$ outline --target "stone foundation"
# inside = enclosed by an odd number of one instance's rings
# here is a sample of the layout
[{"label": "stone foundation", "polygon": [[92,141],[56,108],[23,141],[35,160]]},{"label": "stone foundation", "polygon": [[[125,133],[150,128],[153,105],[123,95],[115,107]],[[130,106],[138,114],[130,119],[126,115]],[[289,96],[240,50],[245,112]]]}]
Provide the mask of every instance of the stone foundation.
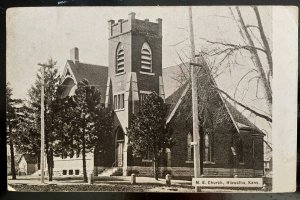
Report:
[{"label": "stone foundation", "polygon": [[[203,176],[206,177],[232,177],[236,175],[239,177],[259,177],[263,176],[263,170],[243,169],[220,168],[219,168],[205,168],[203,169],[204,173]],[[167,173],[171,173],[174,178],[185,178],[191,179],[194,175],[194,169],[191,167],[159,167],[159,176],[163,178],[164,178]],[[129,166],[128,169],[128,176],[132,173],[134,173],[138,176],[144,176],[149,177],[153,176],[153,167],[130,166]]]}]

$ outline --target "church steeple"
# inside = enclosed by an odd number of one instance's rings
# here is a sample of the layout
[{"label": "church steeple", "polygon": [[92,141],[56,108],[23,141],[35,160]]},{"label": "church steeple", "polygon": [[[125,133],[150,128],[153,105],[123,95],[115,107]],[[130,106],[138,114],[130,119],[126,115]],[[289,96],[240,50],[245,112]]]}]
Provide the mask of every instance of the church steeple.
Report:
[{"label": "church steeple", "polygon": [[123,149],[123,155],[116,154],[118,158],[122,157],[123,161],[117,163],[122,163],[123,173],[126,173],[128,163],[127,162],[127,148],[128,138],[126,135],[126,129],[129,125],[130,119],[134,113],[137,113],[142,101],[146,95],[154,91],[164,97],[162,75],[162,20],[157,18],[157,22],[151,22],[147,19],[143,20],[136,19],[135,13],[129,13],[128,19],[121,19],[116,22],[113,20],[108,20],[109,50],[109,75],[107,85],[106,102],[106,106],[111,108],[115,111],[119,129],[121,128],[125,133]]}]

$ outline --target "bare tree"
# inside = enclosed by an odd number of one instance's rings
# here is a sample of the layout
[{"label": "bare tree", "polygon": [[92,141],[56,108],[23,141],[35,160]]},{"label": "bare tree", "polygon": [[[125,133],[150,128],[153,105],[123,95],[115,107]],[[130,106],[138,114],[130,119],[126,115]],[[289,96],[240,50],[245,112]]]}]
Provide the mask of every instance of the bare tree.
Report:
[{"label": "bare tree", "polygon": [[[254,7],[250,7],[249,14],[253,11],[253,15],[252,22],[257,20],[257,24],[247,24],[239,7],[229,7],[231,18],[236,23],[239,33],[242,38],[242,42],[215,41],[201,37],[200,39],[209,45],[203,46],[199,54],[201,66],[197,74],[198,78],[199,102],[199,115],[203,118],[199,120],[203,129],[216,126],[215,121],[224,123],[228,123],[228,116],[223,114],[225,109],[212,99],[220,97],[214,95],[218,93],[227,100],[232,102],[253,115],[267,121],[269,124],[272,123],[272,90],[271,83],[273,70],[272,53],[263,25],[262,20],[258,9],[255,5]],[[233,95],[232,95],[217,85],[215,81],[220,75],[224,74],[226,70],[231,70],[237,66],[245,66],[245,72],[241,73]],[[267,111],[258,108],[243,99],[248,92],[254,100],[267,103]],[[189,73],[183,73],[175,79],[178,80],[183,84],[187,82],[190,83],[190,78]],[[189,65],[184,62],[185,59],[178,53],[179,58],[182,63],[180,66],[181,72],[189,72]],[[256,80],[256,87],[250,90],[256,90],[254,96],[249,91],[249,84]],[[237,92],[242,88],[244,97],[238,99]],[[191,98],[189,92],[186,94],[187,98]],[[259,92],[263,93],[264,97],[260,97]],[[220,109],[210,109],[215,106]],[[252,31],[253,28],[257,29],[256,32]],[[270,147],[270,142],[265,143]],[[201,67],[206,69],[200,69]],[[211,105],[215,103],[217,105]]]},{"label": "bare tree", "polygon": [[[257,24],[246,24],[239,7],[235,6],[235,12],[230,6],[229,9],[233,19],[236,23],[240,34],[244,42],[244,44],[220,41],[214,41],[204,38],[199,38],[209,44],[205,49],[199,53],[208,58],[204,60],[214,60],[213,64],[208,63],[212,74],[215,79],[222,74],[223,74],[226,68],[230,69],[236,65],[244,65],[237,61],[238,55],[244,59],[248,59],[245,56],[249,56],[254,65],[254,68],[249,67],[245,74],[241,76],[238,82],[233,96],[230,95],[223,90],[219,88],[219,92],[223,93],[225,97],[247,110],[253,114],[270,122],[272,122],[272,89],[271,84],[273,69],[272,53],[264,29],[259,11],[257,7],[253,5],[254,17],[256,18]],[[258,94],[259,86],[262,86],[268,109],[268,113],[262,113],[248,105],[237,99],[236,94],[242,82],[248,80],[248,86],[251,82],[256,80],[256,99],[259,99]],[[268,64],[264,66],[261,55],[265,55]],[[257,28],[259,35],[253,33],[252,28]],[[256,43],[261,44],[259,47]]]},{"label": "bare tree", "polygon": [[[255,65],[259,71],[260,77],[262,81],[264,89],[265,89],[265,95],[267,100],[269,104],[269,109],[271,112],[272,98],[272,91],[270,81],[266,74],[260,58],[259,56],[256,48],[252,48],[250,51],[253,56],[252,59]],[[253,8],[255,12],[258,23],[258,27],[264,46],[264,48],[262,52],[264,52],[268,60],[269,64],[269,75],[273,74],[272,73],[273,66],[272,65],[272,57],[268,42],[266,39],[258,10],[258,9],[255,5]],[[250,46],[255,47],[253,40],[249,32],[246,24],[245,23],[239,8],[238,5],[236,8],[241,26],[245,34],[247,39]]]}]

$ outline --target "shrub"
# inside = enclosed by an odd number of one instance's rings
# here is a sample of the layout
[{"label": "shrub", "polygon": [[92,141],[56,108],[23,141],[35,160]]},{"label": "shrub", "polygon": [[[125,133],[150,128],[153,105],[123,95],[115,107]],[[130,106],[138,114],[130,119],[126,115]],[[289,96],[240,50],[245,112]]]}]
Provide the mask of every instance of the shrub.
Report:
[{"label": "shrub", "polygon": [[166,170],[163,170],[162,174],[162,178],[166,178],[164,177],[168,174],[172,175],[172,171],[170,170],[164,169]]}]

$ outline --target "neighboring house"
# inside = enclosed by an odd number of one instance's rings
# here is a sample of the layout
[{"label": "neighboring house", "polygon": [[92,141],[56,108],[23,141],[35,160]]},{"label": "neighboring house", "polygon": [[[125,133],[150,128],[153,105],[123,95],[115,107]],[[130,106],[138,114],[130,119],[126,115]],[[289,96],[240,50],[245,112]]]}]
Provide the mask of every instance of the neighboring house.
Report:
[{"label": "neighboring house", "polygon": [[[89,82],[89,84],[94,86],[100,91],[101,95],[101,96],[105,97],[106,89],[106,85],[108,74],[108,68],[104,66],[89,64],[80,62],[79,59],[79,49],[75,47],[75,48],[71,49],[70,56],[70,60],[67,60],[64,70],[62,75],[61,84],[64,88],[64,90],[62,96],[65,97],[68,95],[74,95],[74,93],[77,87],[76,84],[84,79],[87,79]],[[104,104],[106,98],[102,98],[100,102]]]},{"label": "neighboring house", "polygon": [[[82,176],[83,174],[83,170],[82,172],[83,166],[82,158],[81,156],[77,157],[75,156],[71,158],[69,157],[63,159],[60,157],[54,157],[54,164],[53,175],[56,176]],[[92,172],[94,168],[93,155],[94,154],[88,153],[86,155],[86,166],[87,172],[88,174]]]},{"label": "neighboring house", "polygon": [[[174,130],[174,137],[177,143],[163,155],[159,166],[161,174],[169,172],[176,177],[193,177],[193,161],[191,105],[191,89],[189,85],[184,83],[180,84],[175,80],[181,74],[187,73],[178,65],[162,69],[162,20],[158,18],[156,23],[145,20],[139,20],[135,18],[135,13],[130,13],[128,20],[108,21],[109,37],[109,67],[100,66],[91,68],[89,64],[80,64],[79,59],[79,49],[75,48],[71,50],[71,60],[68,60],[62,77],[62,84],[66,86],[63,96],[73,95],[77,82],[85,78],[92,84],[103,86],[104,82],[107,82],[106,87],[99,87],[103,98],[105,93],[105,106],[115,111],[113,138],[111,145],[107,147],[109,155],[105,155],[105,161],[101,160],[104,156],[98,151],[94,156],[94,166],[98,169],[103,170],[107,168],[116,167],[122,169],[124,175],[128,175],[132,172],[145,176],[152,176],[152,162],[151,157],[145,158],[137,158],[133,157],[126,133],[126,129],[129,125],[131,116],[137,112],[145,96],[154,91],[162,97],[169,106],[167,121]],[[237,175],[243,177],[260,177],[264,174],[263,147],[263,138],[264,134],[229,102],[224,99],[217,91],[211,93],[210,99],[207,107],[212,116],[209,124],[201,129],[202,147],[201,155],[204,166],[203,172],[204,176],[231,177]],[[201,72],[209,75],[199,81],[205,81],[211,86],[215,86],[215,82],[207,71]],[[199,95],[204,94],[205,90],[199,91]],[[221,115],[225,121],[218,120]]]},{"label": "neighboring house", "polygon": [[10,155],[7,155],[7,174],[10,175],[11,175],[11,159]]},{"label": "neighboring house", "polygon": [[17,163],[18,167],[18,175],[29,175],[35,173],[38,169],[38,163],[36,157],[28,155],[29,154],[22,154]]},{"label": "neighboring house", "polygon": [[273,160],[270,156],[270,158],[264,160],[264,164],[265,176],[270,177],[272,177],[273,165],[273,161],[271,160]]},{"label": "neighboring house", "polygon": [[[10,175],[11,175],[11,159],[10,152],[7,156],[7,174]],[[19,158],[20,160],[21,154],[17,154],[17,152],[14,157],[15,157],[15,169],[17,174],[18,170],[18,163],[17,165]]]}]

